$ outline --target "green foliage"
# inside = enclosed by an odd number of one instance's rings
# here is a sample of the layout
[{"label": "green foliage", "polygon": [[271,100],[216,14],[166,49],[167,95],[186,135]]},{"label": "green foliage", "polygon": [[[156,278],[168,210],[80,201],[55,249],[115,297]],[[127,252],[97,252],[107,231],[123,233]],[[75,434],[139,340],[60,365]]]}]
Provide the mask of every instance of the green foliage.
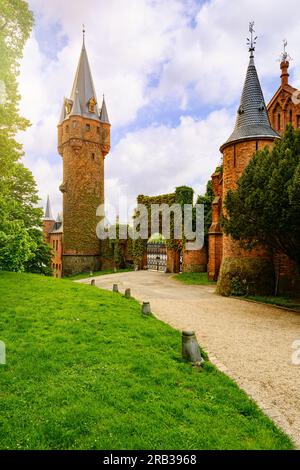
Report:
[{"label": "green foliage", "polygon": [[244,173],[239,180],[236,191],[229,191],[225,201],[225,205],[228,215],[223,220],[224,231],[235,239],[240,241],[242,247],[249,249],[257,245],[263,245],[270,248],[274,252],[283,252],[292,259],[300,266],[300,173],[300,130],[295,130],[289,124],[282,139],[276,142],[271,151],[266,148],[255,153]]},{"label": "green foliage", "polygon": [[192,206],[193,202],[194,190],[191,188],[187,186],[179,186],[181,187],[176,187],[175,194],[175,202],[183,207],[186,204],[191,204]]},{"label": "green foliage", "polygon": [[143,257],[146,252],[147,248],[147,240],[139,239],[137,239],[132,241],[132,251],[133,261],[135,266],[140,267]]},{"label": "green foliage", "polygon": [[42,231],[42,211],[36,207],[39,201],[35,182],[30,171],[26,169],[20,161],[23,154],[22,147],[15,139],[16,132],[25,130],[30,123],[19,115],[18,107],[20,98],[17,87],[17,76],[19,72],[19,62],[22,56],[24,45],[29,36],[33,23],[33,18],[26,2],[21,0],[0,0],[0,54],[1,58],[0,77],[0,269],[4,270],[21,271],[28,270],[49,275],[50,251],[44,242]]},{"label": "green foliage", "polygon": [[1,366],[0,382],[1,398],[0,433],[0,449],[40,449],[135,450],[142,449],[292,449],[293,445],[288,437],[274,425],[231,379],[206,362],[201,372],[181,359],[181,333],[152,316],[142,317],[140,304],[133,299],[126,299],[121,295],[68,281],[26,274],[0,273],[1,314],[0,319],[1,340],[5,342],[7,349],[7,364]]},{"label": "green foliage", "polygon": [[207,245],[208,241],[208,233],[212,223],[212,203],[214,199],[214,195],[212,187],[212,182],[210,179],[207,183],[206,188],[206,192],[204,196],[199,195],[197,200],[197,204],[203,204],[204,206],[204,224],[205,242]]}]

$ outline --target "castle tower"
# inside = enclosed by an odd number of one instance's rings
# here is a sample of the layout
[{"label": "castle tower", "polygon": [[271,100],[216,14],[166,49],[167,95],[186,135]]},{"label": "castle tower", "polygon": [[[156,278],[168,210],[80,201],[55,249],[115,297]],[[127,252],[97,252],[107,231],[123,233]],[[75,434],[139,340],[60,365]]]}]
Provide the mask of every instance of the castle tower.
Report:
[{"label": "castle tower", "polygon": [[96,227],[100,217],[95,216],[99,204],[104,204],[104,160],[110,149],[110,126],[104,96],[101,109],[99,109],[86,50],[84,36],[83,45],[73,85],[70,99],[65,99],[58,128],[58,150],[63,160],[63,181],[60,189],[63,194],[63,219],[64,223],[63,244],[63,274],[67,275],[79,272],[94,271],[100,268],[100,242],[96,234]]},{"label": "castle tower", "polygon": [[[251,22],[250,27],[251,36],[249,52],[250,58],[240,103],[237,113],[235,128],[228,140],[221,146],[220,150],[223,154],[223,188],[222,209],[224,213],[224,202],[228,191],[236,187],[237,181],[244,171],[253,155],[257,150],[262,149],[266,146],[270,147],[279,136],[271,127],[264,99],[254,61],[255,40],[253,38],[253,26]],[[223,258],[217,288],[219,293],[227,295],[234,291],[233,285],[242,281],[251,286],[251,290],[257,293],[272,289],[273,279],[272,261],[270,255],[263,247],[250,251],[242,250],[238,242],[223,234]]]}]

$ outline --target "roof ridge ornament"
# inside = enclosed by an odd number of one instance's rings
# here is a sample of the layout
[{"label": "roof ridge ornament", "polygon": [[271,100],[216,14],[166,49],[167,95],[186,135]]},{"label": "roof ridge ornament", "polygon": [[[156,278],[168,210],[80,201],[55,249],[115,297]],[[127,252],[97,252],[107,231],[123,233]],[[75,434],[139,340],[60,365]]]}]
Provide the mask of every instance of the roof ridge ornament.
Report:
[{"label": "roof ridge ornament", "polygon": [[247,44],[249,48],[250,55],[250,59],[253,58],[254,58],[254,54],[257,37],[253,37],[253,33],[255,33],[254,26],[254,21],[250,22],[249,21],[249,26],[250,38],[247,38]]},{"label": "roof ridge ornament", "polygon": [[280,56],[280,59],[278,59],[282,62],[288,62],[292,60],[293,60],[289,54],[288,53],[286,49],[287,45],[288,45],[288,41],[285,39],[283,39],[283,51]]}]

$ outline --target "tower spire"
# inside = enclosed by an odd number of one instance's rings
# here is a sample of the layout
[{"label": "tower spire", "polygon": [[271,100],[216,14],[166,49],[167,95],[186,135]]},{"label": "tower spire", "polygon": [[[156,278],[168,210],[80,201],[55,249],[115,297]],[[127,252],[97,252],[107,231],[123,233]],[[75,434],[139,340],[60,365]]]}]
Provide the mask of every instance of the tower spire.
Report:
[{"label": "tower spire", "polygon": [[46,207],[45,211],[44,220],[53,221],[54,219],[52,215],[51,207],[50,202],[50,198],[48,194],[47,199]]},{"label": "tower spire", "polygon": [[77,69],[70,97],[71,107],[70,111],[71,115],[74,114],[99,121],[99,109],[91,71],[85,45],[85,28],[83,25],[83,44]]},{"label": "tower spire", "polygon": [[255,45],[257,37],[253,37],[254,29],[254,24],[252,21],[249,26],[249,30],[251,34],[251,38],[248,39],[250,58],[239,107],[237,113],[235,127],[230,137],[221,147],[221,151],[227,144],[243,140],[255,139],[259,138],[274,139],[279,138],[279,136],[271,127],[265,102],[254,61],[254,57]]},{"label": "tower spire", "polygon": [[100,121],[103,123],[111,124],[110,123],[108,115],[105,101],[105,97],[103,93],[103,98],[101,110],[100,115]]}]

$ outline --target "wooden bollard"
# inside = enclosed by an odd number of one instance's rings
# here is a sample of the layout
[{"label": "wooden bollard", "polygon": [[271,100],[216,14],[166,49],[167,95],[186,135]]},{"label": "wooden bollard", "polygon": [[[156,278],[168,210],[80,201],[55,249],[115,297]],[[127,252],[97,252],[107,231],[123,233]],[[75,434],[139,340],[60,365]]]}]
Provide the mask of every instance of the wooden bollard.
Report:
[{"label": "wooden bollard", "polygon": [[151,315],[151,311],[150,302],[143,302],[142,307],[142,314],[145,315]]},{"label": "wooden bollard", "polygon": [[128,287],[125,291],[125,297],[127,298],[131,298],[131,289],[129,288]]},{"label": "wooden bollard", "polygon": [[117,292],[119,292],[118,285],[119,284],[113,284],[113,292],[119,293]]},{"label": "wooden bollard", "polygon": [[95,279],[91,280],[91,286],[95,286],[95,280],[93,280]]},{"label": "wooden bollard", "polygon": [[195,365],[201,365],[204,360],[202,358],[198,342],[197,341],[196,336],[194,331],[183,331],[182,334],[182,357],[186,360],[194,364]]}]

